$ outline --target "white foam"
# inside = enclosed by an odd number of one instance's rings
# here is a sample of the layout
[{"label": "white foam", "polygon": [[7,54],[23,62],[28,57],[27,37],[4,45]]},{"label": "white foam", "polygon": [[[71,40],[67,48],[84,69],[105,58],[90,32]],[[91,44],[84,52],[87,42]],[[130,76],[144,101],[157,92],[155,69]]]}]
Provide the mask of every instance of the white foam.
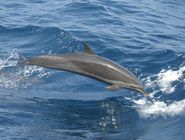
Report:
[{"label": "white foam", "polygon": [[[145,97],[137,100],[131,100],[134,102],[134,106],[141,117],[146,118],[161,116],[165,117],[169,116],[172,117],[176,115],[180,115],[184,114],[185,110],[185,99],[182,99],[178,101],[175,101],[176,99],[173,101],[164,101],[164,97],[167,96],[169,96],[169,94],[175,94],[176,88],[179,83],[179,82],[184,83],[185,83],[185,81],[183,77],[184,76],[185,66],[183,66],[176,70],[164,70],[166,69],[161,70],[158,74],[151,76],[145,79],[144,80],[145,85],[147,88],[151,88],[153,91],[154,92],[150,93],[150,99]],[[156,95],[156,97],[153,96]],[[156,94],[159,93],[161,94]]]},{"label": "white foam", "polygon": [[[152,76],[146,78],[145,82],[146,87],[150,88],[154,88],[159,87],[160,91],[164,93],[173,93],[175,90],[176,86],[172,84],[174,83],[173,82],[180,80],[181,77],[183,77],[183,73],[185,70],[185,66],[182,67],[177,70],[164,70],[166,69],[161,70],[159,74]],[[184,80],[181,81],[184,82]],[[155,80],[152,80],[153,79]]]},{"label": "white foam", "polygon": [[148,101],[145,99],[142,99],[138,100],[134,100],[135,105],[136,103],[136,108],[139,113],[140,116],[145,118],[152,117],[162,116],[165,117],[169,116],[174,117],[172,116],[183,114],[185,111],[185,99],[180,101],[175,101],[172,103],[171,104],[165,103],[162,101],[155,101],[155,100],[152,102]]}]

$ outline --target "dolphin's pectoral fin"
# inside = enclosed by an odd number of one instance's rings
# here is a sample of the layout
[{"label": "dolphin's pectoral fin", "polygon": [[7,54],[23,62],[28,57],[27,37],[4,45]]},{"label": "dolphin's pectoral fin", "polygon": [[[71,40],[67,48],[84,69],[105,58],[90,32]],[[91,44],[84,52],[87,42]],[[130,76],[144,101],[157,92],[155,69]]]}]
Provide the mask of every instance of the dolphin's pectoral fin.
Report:
[{"label": "dolphin's pectoral fin", "polygon": [[83,42],[81,43],[83,44],[85,49],[83,53],[91,54],[92,55],[96,55],[90,47],[89,45]]},{"label": "dolphin's pectoral fin", "polygon": [[104,88],[110,91],[115,91],[121,88],[115,85],[110,85],[112,86],[106,87]]}]

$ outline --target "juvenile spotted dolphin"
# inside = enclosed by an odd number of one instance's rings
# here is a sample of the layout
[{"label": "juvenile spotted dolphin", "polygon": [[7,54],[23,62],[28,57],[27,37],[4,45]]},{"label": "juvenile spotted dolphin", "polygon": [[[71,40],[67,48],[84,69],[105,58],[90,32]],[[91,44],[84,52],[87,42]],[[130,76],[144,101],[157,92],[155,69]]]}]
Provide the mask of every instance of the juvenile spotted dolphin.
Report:
[{"label": "juvenile spotted dolphin", "polygon": [[94,53],[90,47],[90,46],[85,43],[81,43],[84,45],[84,51],[79,53],[64,54],[50,55],[44,55],[35,57],[28,60],[26,60],[22,54],[18,52],[19,58],[17,65],[17,66],[32,65],[42,66],[43,67],[53,69],[57,69],[61,70],[68,71],[82,75],[96,79],[108,84],[112,85],[104,88],[110,91],[115,91],[122,88],[128,89],[140,92],[148,96],[149,95],[145,90],[143,84],[130,72],[124,68],[120,65],[108,59],[98,56]]}]

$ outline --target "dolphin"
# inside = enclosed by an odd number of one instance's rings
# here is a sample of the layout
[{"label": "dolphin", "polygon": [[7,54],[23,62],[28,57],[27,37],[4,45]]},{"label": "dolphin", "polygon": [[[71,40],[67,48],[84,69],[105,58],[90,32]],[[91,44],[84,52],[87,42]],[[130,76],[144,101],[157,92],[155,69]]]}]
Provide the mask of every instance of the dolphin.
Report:
[{"label": "dolphin", "polygon": [[24,56],[20,53],[18,53],[19,58],[18,61],[17,65],[18,67],[28,65],[34,65],[43,67],[51,69],[57,69],[71,72],[75,73],[95,79],[101,81],[110,85],[110,86],[104,88],[110,91],[114,91],[118,90],[122,88],[136,91],[144,94],[148,96],[149,95],[145,90],[143,84],[130,72],[120,65],[110,60],[103,57],[98,56],[91,48],[90,46],[83,42],[82,43],[84,47],[84,52],[66,54],[46,55],[39,56],[26,60]]}]

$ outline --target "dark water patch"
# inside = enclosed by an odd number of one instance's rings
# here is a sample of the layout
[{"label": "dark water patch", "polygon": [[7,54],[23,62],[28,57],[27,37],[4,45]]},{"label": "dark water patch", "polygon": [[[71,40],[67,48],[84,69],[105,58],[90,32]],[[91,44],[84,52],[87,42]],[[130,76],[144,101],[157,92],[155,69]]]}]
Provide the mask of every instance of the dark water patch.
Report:
[{"label": "dark water patch", "polygon": [[[59,53],[74,52],[79,50],[79,44],[75,38],[74,36],[73,36],[69,33],[63,30],[56,27],[51,27],[45,28],[47,27],[31,26],[24,26],[26,27],[18,28],[3,28],[2,32],[2,39],[3,41],[1,46],[4,48],[5,47],[12,48],[12,47],[17,49],[21,51],[22,49],[23,48],[24,48],[26,53],[37,50],[35,53],[35,55],[43,54],[47,54],[52,52],[56,54],[57,53]],[[15,42],[14,44],[10,44],[6,42],[10,40],[11,38],[11,42]],[[75,43],[76,41],[76,45]],[[4,46],[3,44],[4,42]]]},{"label": "dark water patch", "polygon": [[[23,110],[24,113],[18,112],[12,113],[12,116],[16,118],[16,121],[20,123],[18,126],[22,126],[30,129],[24,129],[27,134],[32,127],[45,128],[39,132],[42,134],[42,132],[50,130],[61,130],[63,131],[62,135],[80,138],[86,138],[91,137],[89,138],[104,137],[115,137],[119,138],[120,129],[125,129],[125,138],[128,136],[132,138],[132,134],[130,133],[130,129],[135,129],[135,131],[138,131],[140,128],[135,127],[137,123],[138,118],[136,113],[133,117],[133,111],[128,102],[124,102],[121,98],[110,98],[106,100],[100,101],[87,101],[65,100],[52,100],[54,99],[47,100],[36,98],[33,99],[25,100],[21,103],[14,103],[12,110]],[[131,121],[127,118],[132,118],[135,117],[135,122]],[[37,133],[31,135],[36,138]],[[138,132],[133,134],[137,137]],[[95,136],[90,134],[98,134]],[[11,128],[16,125],[15,123]],[[53,131],[54,134],[57,131]]]}]

